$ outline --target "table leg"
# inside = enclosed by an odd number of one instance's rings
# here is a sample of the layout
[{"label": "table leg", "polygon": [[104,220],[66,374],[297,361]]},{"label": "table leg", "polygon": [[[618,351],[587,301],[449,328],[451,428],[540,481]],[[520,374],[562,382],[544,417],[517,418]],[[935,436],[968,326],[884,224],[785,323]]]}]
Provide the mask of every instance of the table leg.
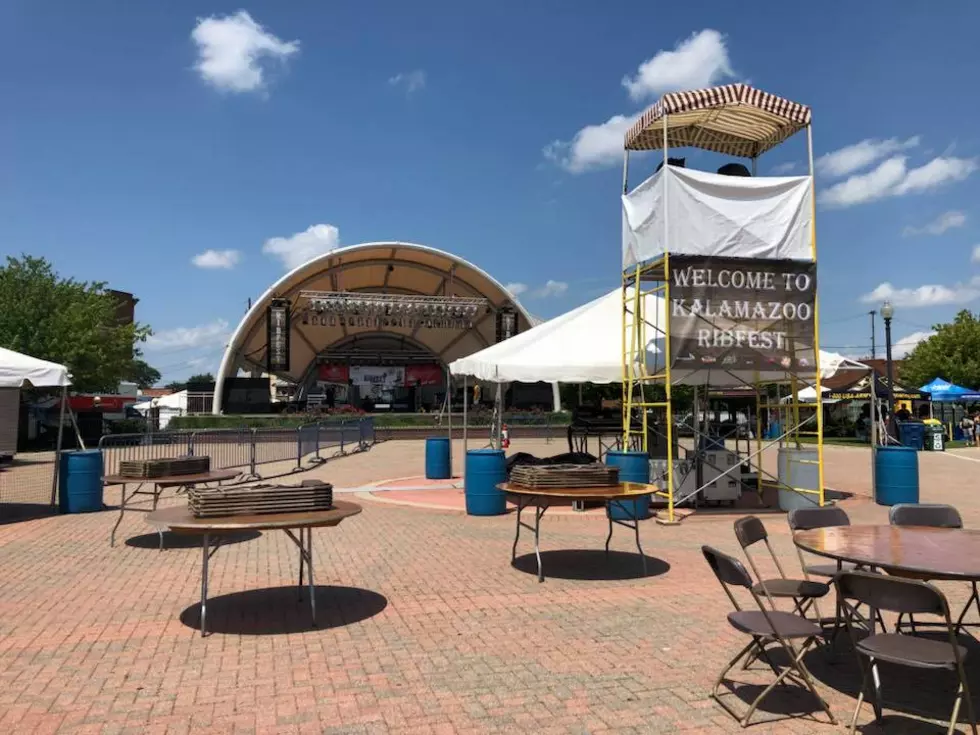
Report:
[{"label": "table leg", "polygon": [[534,535],[535,553],[537,562],[539,583],[544,581],[542,562],[539,547],[539,537],[540,521],[548,506],[542,506],[536,503],[535,510],[535,520]]},{"label": "table leg", "polygon": [[206,613],[208,589],[209,562],[210,556],[210,539],[209,534],[205,533],[202,539],[202,567],[201,590],[200,616],[201,634],[203,638],[206,634]]},{"label": "table leg", "polygon": [[623,510],[625,515],[629,516],[631,507],[635,510],[635,503],[628,506],[617,500],[611,500],[606,503],[606,508],[607,518],[609,522],[609,534],[606,541],[605,551],[608,555],[609,545],[613,531],[613,524],[621,525],[634,531],[635,541],[641,560],[643,575],[646,576],[648,572],[646,557],[641,545],[639,531],[640,518],[635,518],[631,521],[625,520],[612,519],[611,514],[611,510],[614,505]]},{"label": "table leg", "polygon": [[110,546],[114,547],[116,532],[122,521],[125,510],[126,502],[126,490],[127,486],[126,483],[121,483],[121,491],[120,510],[119,515],[111,531],[110,540]]},{"label": "table leg", "polygon": [[[300,535],[298,544],[299,548],[299,567],[298,590],[298,600],[302,601],[304,574],[304,566],[305,562],[304,549],[304,531],[301,527],[300,531]],[[294,543],[296,542],[294,538]]]},{"label": "table leg", "polygon": [[309,585],[309,591],[311,611],[311,622],[313,627],[316,627],[316,614],[315,593],[313,565],[312,542],[312,528],[306,529],[307,537],[307,566]]},{"label": "table leg", "polygon": [[523,510],[527,504],[523,496],[517,496],[516,532],[512,548],[512,562],[516,561],[516,552],[520,536],[520,533],[522,525],[521,515]]}]

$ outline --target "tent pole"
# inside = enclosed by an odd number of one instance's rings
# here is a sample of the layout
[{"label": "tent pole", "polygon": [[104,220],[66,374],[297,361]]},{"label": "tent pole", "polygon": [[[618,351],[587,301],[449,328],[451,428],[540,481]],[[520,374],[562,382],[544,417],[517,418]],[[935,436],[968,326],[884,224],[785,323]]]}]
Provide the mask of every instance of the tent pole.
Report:
[{"label": "tent pole", "polygon": [[451,393],[452,389],[451,380],[451,374],[447,366],[446,371],[446,396],[447,418],[447,424],[449,443],[449,460],[450,476],[452,477],[453,473],[452,422],[452,406]]},{"label": "tent pole", "polygon": [[870,402],[871,408],[870,414],[871,424],[870,434],[871,450],[871,463],[872,491],[873,499],[877,501],[876,494],[876,470],[875,466],[876,462],[877,442],[877,402],[874,381],[874,373],[872,369],[870,372],[871,380]]},{"label": "tent pole", "polygon": [[463,439],[464,461],[468,450],[468,427],[467,408],[469,400],[468,399],[468,389],[467,385],[468,381],[467,377],[464,373],[463,380]]},{"label": "tent pole", "polygon": [[62,392],[60,408],[56,448],[52,484],[50,504],[54,507],[56,503],[59,480],[60,460],[62,450],[63,432],[66,405],[68,401],[67,386],[62,386]]}]

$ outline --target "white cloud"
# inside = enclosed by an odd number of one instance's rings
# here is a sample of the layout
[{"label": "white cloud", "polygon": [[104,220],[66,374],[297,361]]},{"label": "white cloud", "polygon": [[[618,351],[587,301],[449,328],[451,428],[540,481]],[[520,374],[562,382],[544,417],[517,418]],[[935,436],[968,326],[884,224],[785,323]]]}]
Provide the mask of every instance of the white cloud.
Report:
[{"label": "white cloud", "polygon": [[587,126],[579,131],[571,141],[554,141],[543,148],[544,156],[572,173],[581,173],[589,170],[622,163],[625,134],[639,116],[639,113],[631,116],[617,115],[600,124]]},{"label": "white cloud", "polygon": [[240,255],[239,251],[233,249],[219,250],[209,249],[192,257],[192,264],[200,268],[211,269],[230,269],[237,265],[240,260]]},{"label": "white cloud", "polygon": [[920,286],[916,288],[895,288],[891,283],[883,282],[872,291],[862,296],[861,301],[868,303],[880,303],[887,300],[897,307],[918,308],[954,304],[964,304],[973,300],[980,296],[980,277],[972,279],[968,284],[957,284],[953,286],[936,285],[932,284]]},{"label": "white cloud", "polygon": [[815,162],[815,166],[818,173],[832,177],[842,177],[864,168],[895,153],[917,146],[920,141],[920,136],[914,136],[904,141],[894,138],[885,140],[873,139],[866,139],[854,144],[820,156]]},{"label": "white cloud", "polygon": [[392,77],[388,81],[389,85],[396,87],[402,87],[408,95],[425,88],[427,81],[425,70],[418,70],[399,73]]},{"label": "white cloud", "polygon": [[800,163],[793,161],[779,164],[771,168],[771,174],[777,176],[788,175],[797,169]]},{"label": "white cloud", "polygon": [[972,261],[975,263],[980,263],[980,243],[974,246],[972,254]]},{"label": "white cloud", "polygon": [[820,204],[830,207],[846,207],[890,197],[922,192],[939,187],[947,183],[963,180],[977,169],[977,160],[946,157],[938,157],[918,168],[908,169],[905,156],[896,156],[883,162],[868,173],[854,175],[822,191],[819,197]]},{"label": "white cloud", "polygon": [[554,280],[548,280],[544,285],[534,291],[532,295],[537,298],[557,297],[563,295],[568,289],[568,283]]},{"label": "white cloud", "polygon": [[622,83],[635,102],[671,91],[693,89],[710,86],[719,81],[734,76],[730,63],[724,36],[716,30],[705,29],[680,42],[671,50],[661,50],[640,65],[634,77],[623,77]]},{"label": "white cloud", "polygon": [[[621,82],[635,102],[664,92],[708,86],[733,75],[723,34],[715,30],[705,29],[678,43],[673,50],[662,50],[641,64],[633,77],[626,76]],[[589,125],[581,129],[569,140],[554,140],[543,148],[543,156],[571,173],[579,173],[621,163],[623,158],[623,147],[625,134],[641,113],[614,115],[602,123]]]},{"label": "white cloud", "polygon": [[213,16],[199,19],[191,35],[198,51],[195,68],[205,82],[223,91],[248,92],[262,89],[265,85],[263,62],[267,59],[282,62],[299,51],[299,41],[283,41],[254,21],[247,11],[241,10],[233,14],[225,16]]},{"label": "white cloud", "polygon": [[528,287],[527,284],[516,282],[505,284],[505,288],[512,296],[516,297],[528,291]]},{"label": "white cloud", "polygon": [[908,355],[919,343],[933,336],[936,332],[928,331],[919,331],[906,336],[900,339],[892,345],[892,354],[895,359],[901,359]]},{"label": "white cloud", "polygon": [[965,224],[967,218],[963,212],[957,211],[949,211],[940,215],[934,220],[921,227],[906,226],[902,232],[903,236],[928,235],[940,235],[950,229],[961,227]]},{"label": "white cloud", "polygon": [[216,343],[224,344],[230,335],[228,322],[223,319],[217,319],[209,323],[192,327],[180,327],[157,332],[147,338],[146,345],[147,351],[159,351],[194,348],[205,346],[212,346]]},{"label": "white cloud", "polygon": [[337,227],[327,224],[317,224],[311,226],[302,232],[296,233],[289,237],[276,237],[268,239],[262,246],[263,253],[279,258],[282,262],[286,270],[291,270],[305,263],[315,257],[333,250],[339,247],[339,231]]}]

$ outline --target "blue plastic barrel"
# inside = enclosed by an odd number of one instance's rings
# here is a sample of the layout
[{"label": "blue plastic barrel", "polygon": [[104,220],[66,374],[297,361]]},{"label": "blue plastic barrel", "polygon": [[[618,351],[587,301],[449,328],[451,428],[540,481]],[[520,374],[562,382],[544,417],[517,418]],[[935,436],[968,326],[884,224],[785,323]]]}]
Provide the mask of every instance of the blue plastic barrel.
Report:
[{"label": "blue plastic barrel", "polygon": [[451,479],[450,446],[448,437],[428,437],[425,443],[425,478],[430,479]]},{"label": "blue plastic barrel", "polygon": [[898,424],[900,442],[901,440],[902,446],[914,448],[920,451],[924,449],[925,439],[925,424],[918,422],[902,422]]},{"label": "blue plastic barrel", "polygon": [[104,509],[103,498],[103,466],[102,455],[99,450],[62,451],[59,467],[59,510],[63,513],[79,513],[100,511]]},{"label": "blue plastic barrel", "polygon": [[[650,476],[650,461],[648,455],[643,452],[611,451],[606,454],[605,461],[606,465],[619,467],[619,478],[620,482],[648,483]],[[614,520],[637,520],[649,517],[651,496],[647,495],[631,500],[623,500],[608,504],[608,516]]]},{"label": "blue plastic barrel", "polygon": [[504,450],[481,449],[467,451],[465,462],[464,491],[467,515],[482,516],[502,515],[506,509],[506,495],[495,486],[507,481],[506,458]]},{"label": "blue plastic barrel", "polygon": [[919,493],[918,455],[915,447],[896,446],[878,447],[875,453],[875,499],[878,504],[890,506],[901,503],[919,503]]},{"label": "blue plastic barrel", "polygon": [[780,422],[776,421],[771,421],[768,425],[766,429],[764,438],[772,440],[778,439],[783,434]]}]

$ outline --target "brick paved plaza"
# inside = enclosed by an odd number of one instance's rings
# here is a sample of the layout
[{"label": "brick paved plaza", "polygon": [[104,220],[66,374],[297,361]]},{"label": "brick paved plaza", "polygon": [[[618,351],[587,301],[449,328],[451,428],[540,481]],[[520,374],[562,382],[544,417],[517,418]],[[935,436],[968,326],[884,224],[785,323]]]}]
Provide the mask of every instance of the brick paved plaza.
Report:
[{"label": "brick paved plaza", "polygon": [[[310,628],[307,607],[295,598],[296,551],[283,534],[270,532],[223,546],[212,560],[209,637],[201,639],[196,628],[201,552],[193,541],[170,537],[163,553],[141,515],[131,513],[120,528],[123,544],[107,544],[115,512],[44,518],[0,525],[0,732],[141,733],[224,732],[322,733],[437,733],[476,732],[597,733],[737,732],[740,726],[707,696],[715,674],[745,642],[725,623],[729,605],[699,552],[704,542],[735,554],[731,515],[697,515],[672,528],[645,522],[641,533],[651,572],[642,579],[629,533],[619,529],[609,562],[602,557],[605,521],[595,514],[545,516],[542,537],[548,581],[539,585],[533,570],[533,546],[522,542],[516,569],[510,563],[514,517],[485,518],[383,502],[363,488],[373,481],[422,474],[422,443],[405,441],[379,444],[369,452],[334,460],[305,474],[358,490],[343,497],[363,503],[364,512],[336,528],[314,531],[319,628]],[[882,667],[887,709],[884,730],[871,725],[862,732],[937,732],[937,725],[909,719],[910,711],[944,721],[952,707],[954,677]],[[980,527],[977,452],[920,455],[923,501],[954,503],[970,527]],[[830,447],[827,451],[827,483],[854,496],[841,503],[855,522],[886,522],[886,511],[869,501],[870,472],[866,450]],[[766,700],[750,733],[823,733],[840,729],[805,718],[815,704],[794,690],[782,688]],[[807,661],[839,721],[848,722],[858,687],[857,665],[847,645],[833,661],[816,651]],[[788,570],[799,571],[783,514],[763,515]],[[738,694],[749,699],[771,680],[758,669],[732,674],[745,683]],[[545,455],[562,451],[562,443],[524,440],[510,449]],[[980,692],[980,649],[971,646],[973,692]],[[966,599],[968,587],[946,585],[954,608]],[[118,491],[109,490],[107,503],[118,503]],[[859,722],[871,721],[869,706]]]}]

